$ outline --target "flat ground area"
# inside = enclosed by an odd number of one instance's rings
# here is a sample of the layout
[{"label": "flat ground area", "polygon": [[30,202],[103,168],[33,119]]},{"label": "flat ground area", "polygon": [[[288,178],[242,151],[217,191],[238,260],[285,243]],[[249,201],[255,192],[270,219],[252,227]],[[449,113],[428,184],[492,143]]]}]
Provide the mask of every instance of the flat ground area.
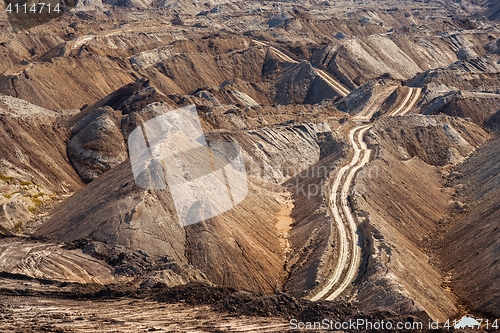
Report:
[{"label": "flat ground area", "polygon": [[188,306],[181,304],[166,304],[133,299],[110,301],[84,301],[26,297],[3,297],[0,306],[0,332],[151,332],[266,332],[287,331],[289,324],[282,318],[237,317],[213,311],[207,306]]}]

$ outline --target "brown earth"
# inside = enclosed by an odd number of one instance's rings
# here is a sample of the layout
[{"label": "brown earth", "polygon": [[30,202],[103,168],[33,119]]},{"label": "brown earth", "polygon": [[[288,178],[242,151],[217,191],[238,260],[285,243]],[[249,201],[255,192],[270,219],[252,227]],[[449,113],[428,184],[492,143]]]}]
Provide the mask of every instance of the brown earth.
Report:
[{"label": "brown earth", "polygon": [[[0,15],[0,137],[0,233],[11,237],[0,239],[0,285],[3,295],[49,296],[53,299],[13,299],[10,310],[1,302],[0,313],[8,330],[131,330],[136,324],[146,329],[234,331],[240,324],[248,331],[280,331],[284,320],[262,316],[310,319],[361,317],[355,305],[370,318],[401,319],[458,317],[467,312],[497,317],[497,244],[494,239],[497,207],[496,190],[498,144],[484,129],[498,130],[499,94],[499,27],[484,18],[495,19],[496,3],[472,0],[457,2],[399,0],[357,3],[324,1],[290,2],[138,1],[82,1],[76,10],[46,24],[15,33]],[[217,217],[186,227],[180,226],[169,190],[144,190],[135,184],[127,151],[128,137],[135,128],[165,111],[195,104],[208,142],[234,142],[242,147],[250,193],[239,206]],[[331,278],[341,248],[326,191],[337,171],[356,155],[346,136],[362,121],[373,126],[365,139],[373,153],[371,161],[359,173],[347,200],[356,216],[364,258],[357,278],[340,297],[344,301],[310,303],[293,297],[308,296]],[[406,116],[390,117],[417,90],[420,94]],[[65,300],[114,298],[111,306]],[[344,99],[331,85],[337,80],[351,91]],[[283,195],[290,194],[292,202],[284,202]],[[185,319],[191,308],[195,316]],[[256,315],[254,322],[243,315]]]},{"label": "brown earth", "polygon": [[[444,278],[439,268],[433,266],[426,248],[422,245],[422,241],[430,236],[442,218],[446,216],[450,208],[451,198],[444,186],[444,179],[437,167],[455,164],[459,162],[477,146],[485,142],[488,136],[483,130],[469,122],[448,117],[435,118],[418,115],[381,119],[369,133],[369,144],[377,144],[378,155],[369,166],[359,173],[354,190],[357,194],[356,205],[359,215],[367,220],[360,227],[365,245],[365,272],[356,297],[362,309],[378,309],[389,308],[404,312],[417,312],[424,310],[432,318],[442,320],[453,316],[456,310],[457,301],[454,295],[443,289]],[[391,198],[398,198],[397,202]]]},{"label": "brown earth", "polygon": [[[37,331],[51,330],[84,332],[121,330],[125,332],[136,330],[139,326],[150,331],[172,329],[182,332],[239,332],[243,331],[262,332],[291,332],[289,320],[293,318],[302,321],[320,322],[325,318],[333,321],[365,319],[370,321],[417,322],[421,320],[411,316],[403,316],[390,312],[379,312],[368,314],[360,312],[353,306],[344,302],[312,302],[300,300],[285,294],[264,296],[248,292],[237,292],[231,289],[211,287],[201,284],[193,284],[172,288],[157,285],[148,290],[135,290],[129,286],[113,285],[105,288],[89,285],[85,286],[76,284],[70,287],[63,286],[57,291],[41,293],[2,289],[2,293],[9,303],[0,307],[0,314],[3,319],[0,328],[10,329],[14,328]],[[25,285],[36,285],[36,281],[25,280]],[[357,330],[357,332],[371,332],[371,330]]]},{"label": "brown earth", "polygon": [[0,135],[2,142],[0,149],[0,187],[1,191],[0,202],[0,234],[6,234],[19,233],[26,224],[35,218],[38,213],[46,208],[51,207],[63,197],[74,192],[82,186],[82,182],[71,166],[66,154],[66,139],[69,131],[64,127],[60,125],[61,120],[68,117],[72,112],[54,112],[28,103],[22,100],[6,96],[0,96]]},{"label": "brown earth", "polygon": [[498,152],[500,140],[496,138],[479,149],[466,161],[457,167],[450,173],[449,186],[457,189],[453,199],[457,202],[461,203],[458,210],[454,211],[439,239],[439,251],[443,267],[450,276],[451,285],[459,296],[465,301],[468,308],[472,311],[483,313],[496,317],[500,316],[498,297],[494,297],[498,292],[496,285],[493,281],[497,281],[499,274],[499,268],[497,264],[499,205],[498,197],[499,167]]}]

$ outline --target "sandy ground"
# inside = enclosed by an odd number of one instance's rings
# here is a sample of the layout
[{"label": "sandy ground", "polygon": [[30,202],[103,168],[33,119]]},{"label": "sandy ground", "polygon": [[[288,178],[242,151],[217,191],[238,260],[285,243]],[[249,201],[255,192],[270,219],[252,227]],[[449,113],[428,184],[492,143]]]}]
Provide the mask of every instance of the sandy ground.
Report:
[{"label": "sandy ground", "polygon": [[288,331],[289,323],[283,318],[236,317],[222,313],[215,312],[207,306],[188,306],[180,304],[165,304],[143,300],[93,301],[80,301],[24,297],[3,297],[0,303],[0,332],[7,332],[123,332],[228,332],[279,332]]},{"label": "sandy ground", "polygon": [[294,205],[293,200],[288,196],[282,206],[282,209],[278,213],[276,217],[277,219],[276,227],[280,234],[280,239],[281,245],[286,254],[290,249],[290,245],[288,239],[288,233],[292,228],[294,220],[291,216]]},{"label": "sandy ground", "polygon": [[287,232],[291,230],[294,220],[291,216],[292,211],[294,206],[293,202],[291,200],[287,200],[280,211],[277,216],[278,220],[276,226],[278,230],[279,231],[284,234],[289,233]]}]

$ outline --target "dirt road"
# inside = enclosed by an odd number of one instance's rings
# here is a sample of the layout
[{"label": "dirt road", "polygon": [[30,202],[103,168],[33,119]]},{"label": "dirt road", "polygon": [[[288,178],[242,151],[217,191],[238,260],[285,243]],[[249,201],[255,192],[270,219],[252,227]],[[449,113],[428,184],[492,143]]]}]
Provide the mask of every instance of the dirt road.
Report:
[{"label": "dirt road", "polygon": [[[334,300],[352,284],[358,272],[361,259],[361,249],[359,246],[359,238],[357,232],[357,226],[354,215],[349,204],[349,193],[356,173],[365,165],[369,162],[371,153],[363,139],[367,131],[371,129],[373,125],[367,124],[362,124],[350,130],[349,137],[349,141],[354,149],[354,154],[349,164],[340,169],[331,188],[329,201],[332,214],[337,227],[338,235],[338,239],[339,257],[333,274],[325,286],[309,298],[314,301],[322,299],[329,300]],[[394,111],[389,112],[388,116],[399,116],[404,115],[411,111],[418,101],[422,90],[421,88],[409,87],[408,92],[401,104]],[[361,115],[353,118],[357,121],[366,121]],[[338,195],[340,188],[340,201]]]},{"label": "dirt road", "polygon": [[409,87],[409,88],[408,92],[403,101],[395,110],[389,113],[389,116],[399,116],[404,115],[411,111],[412,108],[414,107],[418,100],[420,96],[422,89],[422,88]]},{"label": "dirt road", "polygon": [[[324,287],[309,299],[316,301],[321,299],[332,300],[339,296],[353,281],[358,271],[361,258],[361,249],[358,245],[358,239],[356,222],[348,202],[349,191],[356,173],[361,168],[369,161],[371,152],[367,147],[363,139],[364,135],[373,126],[369,124],[362,124],[352,129],[349,134],[349,141],[354,149],[354,154],[349,164],[341,168],[337,174],[331,189],[329,198],[330,208],[336,224],[339,235],[338,245],[339,251],[339,257],[333,275]],[[338,194],[340,188],[340,201]]]}]

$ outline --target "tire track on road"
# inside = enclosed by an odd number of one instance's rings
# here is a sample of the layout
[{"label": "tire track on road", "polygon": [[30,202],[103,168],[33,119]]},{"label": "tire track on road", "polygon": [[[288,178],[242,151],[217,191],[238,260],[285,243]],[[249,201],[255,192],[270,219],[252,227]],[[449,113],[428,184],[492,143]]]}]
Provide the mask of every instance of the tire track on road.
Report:
[{"label": "tire track on road", "polygon": [[[371,129],[372,125],[363,124],[352,129],[349,134],[349,140],[354,149],[354,154],[349,164],[341,168],[337,174],[331,189],[329,199],[330,209],[337,227],[339,235],[338,239],[339,253],[339,257],[333,275],[328,282],[323,288],[310,298],[313,302],[322,299],[332,300],[339,296],[351,283],[358,273],[361,256],[361,249],[358,245],[358,241],[353,241],[358,239],[356,222],[348,203],[348,199],[349,191],[356,173],[361,168],[369,161],[371,153],[363,139],[367,131]],[[340,194],[340,200],[336,197],[343,179],[347,173]]]},{"label": "tire track on road", "polygon": [[[357,172],[369,162],[371,155],[371,150],[368,149],[366,143],[363,139],[367,131],[371,129],[373,125],[365,124],[356,127],[349,132],[349,141],[354,149],[354,154],[349,164],[340,169],[333,184],[329,198],[330,208],[336,224],[339,236],[339,258],[333,275],[325,286],[318,292],[309,299],[316,301],[322,299],[331,301],[335,299],[350,286],[355,279],[357,275],[361,261],[361,249],[359,245],[359,237],[357,233],[357,226],[354,215],[349,205],[348,196],[354,179]],[[393,116],[404,115],[411,111],[417,102],[421,94],[422,88],[409,87],[408,92],[400,106],[388,115]],[[337,193],[343,178],[347,172],[347,176],[344,179],[340,194],[340,205],[337,199]],[[361,117],[353,117],[358,121],[364,119]]]},{"label": "tire track on road", "polygon": [[410,87],[409,86],[409,90],[403,101],[400,106],[393,111],[389,113],[389,116],[398,116],[404,115],[411,111],[411,110],[415,105],[418,101],[419,98],[421,94],[422,88]]}]

